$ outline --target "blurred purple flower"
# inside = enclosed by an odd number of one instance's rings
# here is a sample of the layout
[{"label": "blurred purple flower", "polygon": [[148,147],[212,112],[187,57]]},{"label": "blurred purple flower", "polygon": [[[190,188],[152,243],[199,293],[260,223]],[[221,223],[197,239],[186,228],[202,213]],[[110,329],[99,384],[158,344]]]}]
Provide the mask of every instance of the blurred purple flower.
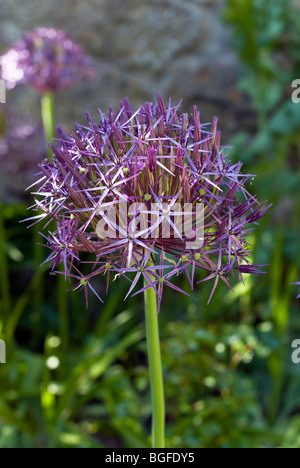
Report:
[{"label": "blurred purple flower", "polygon": [[[40,213],[30,219],[34,222],[55,220],[58,229],[47,236],[47,244],[51,251],[50,258],[54,271],[59,263],[63,263],[66,277],[75,277],[80,281],[74,287],[83,287],[87,292],[91,279],[101,274],[123,276],[127,279],[133,273],[129,295],[133,292],[140,278],[144,278],[146,284],[135,295],[151,287],[156,291],[160,306],[164,285],[184,293],[171,281],[174,277],[183,273],[187,275],[192,289],[195,283],[194,276],[196,268],[208,274],[204,281],[214,278],[213,294],[220,279],[230,288],[230,278],[236,270],[242,279],[244,274],[260,272],[260,266],[251,265],[251,253],[247,238],[253,224],[266,214],[269,206],[261,205],[245,188],[252,176],[241,173],[242,163],[232,164],[228,158],[225,149],[220,146],[220,133],[217,129],[217,118],[211,124],[200,124],[200,114],[195,106],[193,115],[179,113],[180,104],[174,107],[170,102],[167,107],[159,94],[155,104],[145,103],[134,113],[128,99],[124,100],[116,113],[111,107],[107,116],[100,111],[100,124],[94,123],[87,112],[87,126],[76,126],[76,131],[69,137],[60,130],[59,147],[52,145],[54,160],[45,161],[41,166],[41,178],[37,181],[36,202],[35,209]],[[191,248],[189,240],[191,236],[181,232],[178,221],[186,216],[186,205],[189,211],[189,234],[199,235],[196,221],[197,207],[202,203],[204,207],[204,229],[202,243]],[[90,264],[89,275],[80,277],[81,264]],[[87,261],[86,254],[91,254],[91,262]],[[131,207],[124,212],[124,205]],[[169,234],[163,234],[166,227]]]},{"label": "blurred purple flower", "polygon": [[33,121],[30,117],[24,115],[16,114],[7,107],[0,127],[0,184],[1,192],[0,194],[2,202],[6,204],[20,202],[24,201],[26,188],[31,182],[37,171],[37,165],[42,162],[46,155],[42,126]]},{"label": "blurred purple flower", "polygon": [[[300,282],[297,282],[292,284],[295,284],[293,285],[300,286]],[[300,299],[300,293],[297,297],[297,299]]]},{"label": "blurred purple flower", "polygon": [[0,58],[0,65],[2,78],[6,83],[9,90],[20,84],[29,84],[41,92],[56,92],[67,88],[74,84],[93,77],[94,75],[94,69],[90,60],[86,55],[82,47],[72,42],[64,31],[57,30],[50,28],[38,28],[26,33],[22,39],[15,43],[13,47]]}]

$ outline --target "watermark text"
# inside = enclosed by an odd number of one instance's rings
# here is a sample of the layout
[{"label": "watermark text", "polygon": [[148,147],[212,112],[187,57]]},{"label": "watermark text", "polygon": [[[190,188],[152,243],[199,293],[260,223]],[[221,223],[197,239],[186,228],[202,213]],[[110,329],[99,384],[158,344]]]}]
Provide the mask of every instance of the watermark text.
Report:
[{"label": "watermark text", "polygon": [[0,364],[5,364],[6,362],[6,345],[4,341],[2,340],[0,340]]},{"label": "watermark text", "polygon": [[204,242],[204,204],[200,203],[194,204],[186,203],[182,206],[178,203],[169,204],[167,203],[153,203],[149,204],[141,203],[135,203],[128,205],[126,201],[120,200],[118,205],[105,206],[98,206],[96,212],[101,218],[97,225],[96,232],[100,239],[145,239],[159,239],[163,240],[172,239],[180,239],[186,243],[186,249],[193,250],[201,248]]},{"label": "watermark text", "polygon": [[292,96],[292,102],[295,104],[299,104],[300,102],[300,79],[295,79],[292,84],[292,88],[295,88],[295,91],[293,91]]},{"label": "watermark text", "polygon": [[6,102],[6,84],[4,80],[0,79],[0,102],[1,104],[5,104]]},{"label": "watermark text", "polygon": [[293,341],[291,347],[295,350],[292,352],[292,356],[291,358],[293,363],[298,365],[299,363],[300,365],[300,339],[297,339]]}]

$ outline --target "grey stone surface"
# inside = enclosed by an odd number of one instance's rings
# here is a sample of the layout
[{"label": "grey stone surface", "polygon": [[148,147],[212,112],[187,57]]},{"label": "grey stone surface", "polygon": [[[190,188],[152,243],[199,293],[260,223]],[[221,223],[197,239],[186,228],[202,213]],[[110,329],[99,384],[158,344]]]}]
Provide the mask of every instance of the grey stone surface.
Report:
[{"label": "grey stone surface", "polygon": [[[93,83],[88,85],[82,84],[57,96],[57,122],[71,127],[73,121],[84,122],[84,113],[87,109],[96,118],[98,106],[106,110],[111,103],[115,107],[124,96],[128,96],[135,105],[150,100],[160,91],[167,100],[170,95],[176,104],[182,97],[184,100],[183,109],[191,112],[193,103],[199,105],[203,120],[208,121],[215,115],[219,115],[222,127],[227,134],[231,134],[237,122],[245,115],[237,89],[237,63],[236,58],[229,45],[229,31],[220,20],[224,0],[6,0],[0,0],[0,53],[2,53],[27,30],[37,26],[50,26],[66,30],[73,39],[83,45],[96,63],[97,77]],[[39,100],[35,92],[22,87],[9,93],[8,100],[21,109],[32,109],[32,113],[38,113]]]}]

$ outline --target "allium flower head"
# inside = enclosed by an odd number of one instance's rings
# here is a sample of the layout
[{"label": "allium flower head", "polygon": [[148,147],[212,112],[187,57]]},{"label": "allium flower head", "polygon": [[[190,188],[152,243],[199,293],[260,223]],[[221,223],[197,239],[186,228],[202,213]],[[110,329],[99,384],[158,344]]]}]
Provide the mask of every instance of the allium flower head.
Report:
[{"label": "allium flower head", "polygon": [[72,42],[64,31],[57,30],[50,28],[38,28],[26,33],[23,38],[16,43],[9,51],[0,58],[1,76],[6,83],[9,90],[19,84],[29,84],[41,92],[54,92],[63,90],[80,81],[91,78],[94,74],[94,70],[90,60],[85,54],[82,47]]},{"label": "allium flower head", "polygon": [[[232,164],[220,142],[220,133],[217,129],[217,118],[210,124],[200,124],[200,114],[195,106],[193,115],[179,113],[180,104],[174,107],[171,102],[166,106],[159,94],[156,102],[143,104],[137,111],[133,111],[127,98],[116,112],[111,108],[106,116],[100,110],[100,123],[95,123],[87,113],[87,126],[76,126],[76,131],[68,138],[61,129],[58,145],[51,145],[55,159],[41,164],[42,175],[37,184],[35,208],[41,213],[31,219],[35,222],[55,220],[58,229],[44,236],[51,251],[49,259],[54,270],[63,262],[66,276],[77,278],[76,286],[87,290],[93,277],[103,274],[107,276],[107,286],[112,275],[126,277],[131,283],[128,294],[134,293],[139,279],[143,277],[146,284],[138,293],[152,287],[161,301],[164,285],[183,293],[172,281],[178,274],[186,274],[193,289],[196,269],[206,273],[205,280],[214,279],[213,294],[220,278],[230,288],[230,278],[236,270],[242,278],[244,273],[259,273],[261,268],[250,264],[250,247],[246,239],[251,227],[264,215],[269,207],[259,204],[255,196],[249,194],[245,186],[252,176],[242,173],[242,163]],[[82,273],[82,265],[88,263],[90,267],[88,275]]]}]

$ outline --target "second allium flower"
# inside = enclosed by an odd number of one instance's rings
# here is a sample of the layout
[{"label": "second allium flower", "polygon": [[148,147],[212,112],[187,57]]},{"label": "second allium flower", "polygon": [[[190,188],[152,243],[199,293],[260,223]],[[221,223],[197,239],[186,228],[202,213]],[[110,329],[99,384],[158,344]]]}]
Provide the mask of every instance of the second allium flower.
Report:
[{"label": "second allium flower", "polygon": [[91,61],[86,55],[82,47],[72,41],[64,31],[58,30],[51,28],[37,28],[26,33],[23,38],[16,42],[15,45],[0,58],[1,75],[9,89],[13,88],[19,84],[28,84],[42,93],[50,92],[51,93],[66,89],[76,83],[92,78],[94,75],[94,69]]},{"label": "second allium flower", "polygon": [[[192,115],[179,113],[180,106],[166,105],[159,94],[155,104],[146,103],[135,112],[126,98],[115,113],[111,107],[106,117],[100,110],[100,123],[95,123],[87,113],[87,126],[76,126],[76,131],[69,138],[60,129],[59,145],[52,145],[54,160],[45,161],[41,166],[42,175],[37,184],[35,209],[39,212],[33,221],[56,221],[56,231],[45,234],[53,270],[63,263],[66,277],[76,278],[75,288],[94,289],[89,280],[101,274],[107,275],[107,287],[111,277],[118,274],[130,280],[129,294],[133,293],[141,276],[146,280],[146,286],[138,292],[152,287],[156,292],[160,303],[165,285],[183,293],[172,281],[179,274],[186,274],[193,289],[195,281],[195,270],[200,269],[207,274],[204,280],[214,279],[212,295],[220,279],[231,289],[230,278],[236,270],[240,275],[260,272],[259,266],[251,266],[250,249],[247,239],[249,228],[265,214],[268,208],[247,191],[246,186],[252,176],[242,173],[242,163],[232,164],[220,142],[220,133],[217,129],[217,118],[210,124],[201,124],[199,111],[195,107]],[[201,211],[204,227],[199,231],[198,216]],[[179,229],[185,219],[189,219],[187,230]],[[88,274],[82,272],[82,264],[90,265]]]}]

